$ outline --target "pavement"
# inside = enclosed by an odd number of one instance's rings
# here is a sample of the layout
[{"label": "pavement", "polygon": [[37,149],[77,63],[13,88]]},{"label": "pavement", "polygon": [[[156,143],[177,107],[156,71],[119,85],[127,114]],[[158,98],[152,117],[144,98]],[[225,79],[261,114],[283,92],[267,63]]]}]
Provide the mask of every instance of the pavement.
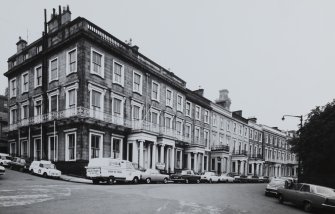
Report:
[{"label": "pavement", "polygon": [[62,174],[60,178],[61,180],[77,183],[78,183],[92,184],[92,181],[88,179],[79,177],[72,176],[70,175],[66,175]]}]

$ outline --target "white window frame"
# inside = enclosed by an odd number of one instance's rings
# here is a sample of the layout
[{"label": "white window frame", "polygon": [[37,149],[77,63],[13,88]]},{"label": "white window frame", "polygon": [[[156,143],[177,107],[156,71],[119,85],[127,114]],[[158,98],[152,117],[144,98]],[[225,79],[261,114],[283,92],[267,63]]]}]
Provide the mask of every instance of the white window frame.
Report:
[{"label": "white window frame", "polygon": [[220,129],[223,130],[224,130],[224,123],[225,121],[223,117],[220,117]]},{"label": "white window frame", "polygon": [[[112,82],[121,86],[124,87],[124,77],[125,79],[124,70],[124,65],[118,61],[114,60],[113,61],[113,66],[112,70],[113,78],[112,77],[113,81]],[[115,79],[115,74],[114,72],[115,64],[117,64],[121,66],[121,82],[117,82]]]},{"label": "white window frame", "polygon": [[[185,137],[189,139],[190,138],[192,138],[192,124],[188,123],[186,123],[185,126]],[[189,136],[186,136],[186,127],[189,127]]]},{"label": "white window frame", "polygon": [[[21,87],[22,89],[21,94],[27,93],[29,90],[29,72],[28,71],[23,73],[22,72],[21,79]],[[28,80],[27,84],[27,88],[28,89],[24,90],[24,76],[27,75],[27,80]]]},{"label": "white window frame", "polygon": [[[152,85],[151,96],[152,100],[154,100],[158,102],[160,101],[160,84],[158,82],[154,81],[152,81]],[[153,87],[154,84],[158,85],[157,86],[157,98],[154,98]]]},{"label": "white window frame", "polygon": [[151,107],[150,112],[150,121],[153,125],[154,124],[152,120],[153,117],[152,116],[153,113],[157,114],[157,124],[155,125],[159,126],[160,124],[160,111],[159,111],[155,109],[152,109]]},{"label": "white window frame", "polygon": [[31,157],[30,156],[29,141],[26,139],[21,139],[20,146],[20,152],[21,154],[19,155],[23,156],[24,155],[23,152],[23,142],[26,142],[27,144],[27,157]]},{"label": "white window frame", "polygon": [[89,88],[90,94],[89,98],[90,100],[90,109],[94,110],[93,109],[93,108],[92,104],[93,106],[92,99],[93,91],[95,91],[101,93],[100,101],[100,105],[101,107],[100,112],[104,113],[104,101],[106,89],[98,87],[94,85],[89,83],[88,90]]},{"label": "white window frame", "polygon": [[213,116],[213,126],[216,127],[217,127],[217,114],[214,113]]},{"label": "white window frame", "polygon": [[[59,79],[59,64],[58,57],[56,57],[54,58],[49,60],[49,83],[50,83]],[[57,68],[56,73],[57,71],[57,77],[55,79],[51,79],[51,63],[56,60],[57,62]]]},{"label": "white window frame", "polygon": [[[134,70],[133,73],[133,92],[134,92],[138,93],[142,95],[143,81],[143,75],[139,72]],[[135,90],[135,74],[139,75],[140,77],[140,79],[139,90]]]},{"label": "white window frame", "polygon": [[131,100],[131,106],[132,110],[131,108],[132,117],[130,117],[134,120],[135,120],[134,115],[135,115],[134,112],[134,106],[139,107],[139,119],[137,120],[142,120],[143,104],[140,103],[133,100]]},{"label": "white window frame", "polygon": [[[14,140],[13,142],[9,142],[10,146],[9,150],[10,148],[10,153],[11,155],[14,154],[16,155],[16,150],[17,150],[16,146],[16,142]],[[12,151],[12,144],[14,144],[14,151]]]},{"label": "white window frame", "polygon": [[[48,160],[54,161],[58,161],[59,146],[58,141],[58,135],[52,135],[48,136]],[[53,138],[55,138],[54,143],[54,158],[55,159],[51,160],[51,138],[55,137]]]},{"label": "white window frame", "polygon": [[173,120],[174,116],[167,113],[165,113],[164,118],[165,119],[164,122],[164,127],[167,128],[169,127],[166,126],[166,118],[169,118],[170,120],[170,127],[168,128],[172,129],[173,129]]},{"label": "white window frame", "polygon": [[[65,161],[76,161],[76,155],[77,139],[77,133],[75,132],[66,132],[65,135]],[[70,159],[69,152],[69,140],[68,136],[72,134],[74,134],[74,159]]]},{"label": "white window frame", "polygon": [[[104,60],[105,62],[104,58],[105,58],[104,54],[97,50],[93,48],[91,48],[90,64],[90,73],[94,75],[96,75],[102,78],[104,78]],[[101,55],[101,74],[98,73],[93,70],[93,52],[97,53],[97,54]]]},{"label": "white window frame", "polygon": [[[201,138],[200,127],[196,126],[195,127],[194,136],[195,142],[198,142],[199,143]],[[199,134],[198,139],[196,139],[197,135],[196,137],[197,129]]]},{"label": "white window frame", "polygon": [[[17,95],[17,83],[16,78],[12,78],[10,81],[10,98],[18,96]],[[15,91],[13,94],[13,91],[12,84],[13,86],[12,82],[14,82],[15,80],[15,85],[14,83],[15,87]]]},{"label": "white window frame", "polygon": [[[176,127],[175,128],[177,135],[183,136],[183,120],[178,118],[176,118]],[[177,130],[177,123],[180,123],[180,130]],[[180,131],[180,134],[178,134],[178,131]]]},{"label": "white window frame", "polygon": [[[42,96],[37,96],[39,97],[34,98],[34,116],[38,116],[43,114],[43,101]],[[36,105],[38,101],[41,101],[41,114],[38,115],[37,112]]]},{"label": "white window frame", "polygon": [[[36,88],[42,86],[42,78],[43,74],[42,69],[42,65],[39,65],[35,67],[34,70],[34,88]],[[37,78],[37,71],[40,67],[41,69],[41,82],[38,86],[37,81],[38,83]]]},{"label": "white window frame", "polygon": [[77,98],[78,94],[77,96],[78,88],[78,83],[75,83],[75,84],[68,86],[65,88],[65,97],[66,95],[65,99],[66,97],[65,102],[65,109],[69,109],[71,107],[69,106],[70,102],[69,91],[74,90],[75,90],[75,106],[74,108],[78,107],[77,106]]},{"label": "white window frame", "polygon": [[15,110],[16,110],[16,119],[15,123],[19,122],[18,121],[17,106],[16,105],[12,107],[10,107],[9,112],[10,116],[9,120],[9,124],[14,124],[13,118],[12,113],[13,115],[12,111]]},{"label": "white window frame", "polygon": [[[192,103],[188,101],[186,101],[186,110],[185,115],[191,118],[192,112]],[[187,112],[187,104],[189,104],[189,115]]]},{"label": "white window frame", "polygon": [[104,141],[103,139],[104,135],[102,133],[98,132],[90,131],[89,134],[89,161],[91,158],[91,142],[92,144],[91,139],[92,135],[95,135],[100,136],[101,141],[99,143],[99,158],[102,158],[103,156],[103,141]]},{"label": "white window frame", "polygon": [[120,140],[120,142],[119,149],[120,149],[119,153],[119,157],[116,159],[121,159],[123,151],[123,144],[122,146],[123,142],[123,137],[119,136],[112,135],[111,140],[111,158],[114,158],[114,153],[113,148],[114,150],[113,141],[115,139]]},{"label": "white window frame", "polygon": [[[21,120],[25,119],[29,119],[29,101],[28,100],[26,101],[21,103]],[[22,107],[27,106],[28,110],[27,108],[27,118],[22,117],[24,116],[24,108]]]},{"label": "white window frame", "polygon": [[[205,109],[204,112],[204,123],[209,124],[209,111]],[[207,113],[207,118],[206,116]]]},{"label": "white window frame", "polygon": [[[184,100],[183,96],[181,94],[177,93],[177,111],[183,112]],[[181,104],[179,107],[178,102],[178,98],[181,98]]]},{"label": "white window frame", "polygon": [[50,93],[48,93],[49,107],[49,112],[51,112],[51,103],[52,105],[51,101],[51,98],[54,96],[56,96],[57,102],[57,110],[56,110],[58,113],[59,109],[59,90],[56,90]]},{"label": "white window frame", "polygon": [[[78,64],[78,60],[77,47],[72,49],[68,51],[67,50],[66,59],[66,75],[68,75],[72,73],[76,73],[77,72]],[[75,64],[76,66],[75,71],[71,71],[70,68],[70,53],[72,52],[74,51],[76,56],[76,60]]]},{"label": "white window frame", "polygon": [[[204,130],[204,142],[206,147],[206,144],[208,148],[210,144],[210,137],[209,132],[210,134],[209,130],[205,129]],[[207,143],[206,140],[205,135],[207,134]]]},{"label": "white window frame", "polygon": [[[172,89],[168,88],[166,88],[166,106],[168,106],[172,108],[173,108],[173,93]],[[168,103],[167,94],[168,91],[172,92],[171,93],[171,98],[170,103]]]},{"label": "white window frame", "polygon": [[[199,105],[195,105],[195,119],[200,121],[201,119],[201,107]],[[197,118],[197,109],[199,109],[199,115]]]},{"label": "white window frame", "polygon": [[121,100],[121,104],[120,109],[121,109],[120,118],[122,118],[123,120],[124,114],[124,107],[125,97],[119,95],[112,92],[111,91],[112,107],[112,115],[115,116],[114,111],[114,99],[118,99]]},{"label": "white window frame", "polygon": [[41,149],[40,154],[41,160],[43,160],[43,156],[42,156],[43,154],[42,141],[41,137],[37,137],[35,138],[34,139],[34,159],[37,160],[36,157],[37,159],[37,149],[36,151],[37,147],[37,142],[36,142],[39,138],[40,140],[40,151]]}]

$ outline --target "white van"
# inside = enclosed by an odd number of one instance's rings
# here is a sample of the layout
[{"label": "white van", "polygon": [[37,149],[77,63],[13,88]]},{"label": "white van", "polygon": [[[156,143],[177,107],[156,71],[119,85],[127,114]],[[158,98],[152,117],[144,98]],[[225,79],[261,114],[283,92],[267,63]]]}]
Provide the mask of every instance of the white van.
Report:
[{"label": "white van", "polygon": [[90,160],[88,165],[86,168],[86,176],[93,181],[94,184],[98,184],[101,181],[107,181],[108,185],[118,181],[127,182],[132,182],[135,184],[137,184],[141,178],[141,172],[135,169],[131,161],[108,158],[95,158]]},{"label": "white van", "polygon": [[41,175],[45,177],[49,177],[60,178],[61,174],[61,171],[57,170],[54,164],[51,163],[51,161],[43,160],[39,161],[33,161],[30,166],[29,169],[29,171],[33,174],[37,174]]}]

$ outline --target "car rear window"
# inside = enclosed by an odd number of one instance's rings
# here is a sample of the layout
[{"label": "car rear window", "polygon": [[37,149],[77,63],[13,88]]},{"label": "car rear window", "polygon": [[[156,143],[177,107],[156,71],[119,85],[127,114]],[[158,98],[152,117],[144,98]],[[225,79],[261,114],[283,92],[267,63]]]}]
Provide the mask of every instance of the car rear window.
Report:
[{"label": "car rear window", "polygon": [[316,193],[327,196],[335,196],[335,190],[333,189],[319,186],[315,186],[315,193]]}]

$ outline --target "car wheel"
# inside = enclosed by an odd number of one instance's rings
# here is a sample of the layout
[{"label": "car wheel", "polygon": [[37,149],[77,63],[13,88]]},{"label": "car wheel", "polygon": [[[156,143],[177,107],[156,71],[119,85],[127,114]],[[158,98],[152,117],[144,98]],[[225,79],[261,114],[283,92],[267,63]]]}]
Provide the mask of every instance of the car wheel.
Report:
[{"label": "car wheel", "polygon": [[99,184],[99,180],[94,179],[92,180],[93,184]]},{"label": "car wheel", "polygon": [[[278,199],[279,203],[283,204],[284,202],[284,197],[280,194],[279,196],[278,194]],[[267,193],[266,192],[266,194],[267,194]]]},{"label": "car wheel", "polygon": [[209,179],[209,183],[212,183],[212,179]]},{"label": "car wheel", "polygon": [[150,178],[146,178],[146,183],[149,184],[151,183],[151,179]]},{"label": "car wheel", "polygon": [[30,171],[30,174],[34,174],[34,172],[32,168]]},{"label": "car wheel", "polygon": [[196,182],[198,185],[200,183],[200,179],[197,179]]},{"label": "car wheel", "polygon": [[47,173],[45,171],[43,174],[43,177],[47,178],[45,177],[47,177]]},{"label": "car wheel", "polygon": [[166,184],[168,183],[168,179],[166,178],[164,178],[163,183]]},{"label": "car wheel", "polygon": [[313,211],[312,210],[312,204],[309,202],[304,202],[304,207],[303,205],[304,211],[309,212]]},{"label": "car wheel", "polygon": [[114,180],[111,176],[109,179],[108,177],[107,184],[110,185],[114,183]]},{"label": "car wheel", "polygon": [[187,179],[185,179],[185,183],[188,184],[189,182],[189,180]]},{"label": "car wheel", "polygon": [[139,180],[138,181],[138,177],[134,177],[133,182],[133,184],[138,184]]}]

